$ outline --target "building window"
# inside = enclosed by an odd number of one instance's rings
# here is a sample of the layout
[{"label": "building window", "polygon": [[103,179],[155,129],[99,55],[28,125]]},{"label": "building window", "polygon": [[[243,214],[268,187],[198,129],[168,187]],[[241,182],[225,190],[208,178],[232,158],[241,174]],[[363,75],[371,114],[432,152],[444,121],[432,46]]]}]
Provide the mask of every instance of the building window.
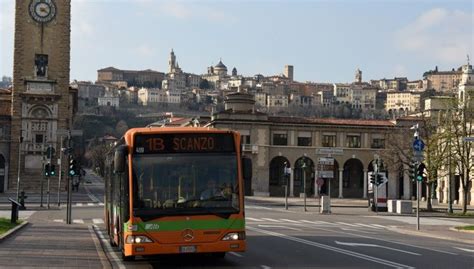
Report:
[{"label": "building window", "polygon": [[374,138],[372,141],[371,148],[377,148],[377,149],[381,148],[385,148],[385,139],[378,138]]},{"label": "building window", "polygon": [[273,136],[273,145],[282,145],[286,146],[287,144],[287,136],[286,132],[285,134],[278,133],[274,133]]},{"label": "building window", "polygon": [[323,135],[322,144],[323,147],[335,147],[336,145],[336,136],[334,135]]},{"label": "building window", "polygon": [[241,144],[250,144],[250,135],[241,135]]},{"label": "building window", "polygon": [[300,146],[311,146],[312,142],[311,144],[311,137],[298,137],[297,145]]},{"label": "building window", "polygon": [[346,138],[346,146],[349,148],[359,148],[361,147],[361,143],[360,136],[356,135],[348,135]]},{"label": "building window", "polygon": [[43,140],[44,137],[43,134],[36,134],[35,137],[35,143],[41,143],[45,142]]}]

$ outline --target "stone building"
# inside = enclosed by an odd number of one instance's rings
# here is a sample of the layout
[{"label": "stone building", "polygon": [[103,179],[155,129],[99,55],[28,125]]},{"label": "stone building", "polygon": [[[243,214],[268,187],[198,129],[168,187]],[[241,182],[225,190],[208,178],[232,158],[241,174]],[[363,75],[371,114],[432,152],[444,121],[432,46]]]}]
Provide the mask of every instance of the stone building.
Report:
[{"label": "stone building", "polygon": [[[10,157],[8,189],[17,189],[17,174],[19,168],[21,177],[20,189],[27,190],[39,190],[43,166],[45,162],[55,162],[60,152],[60,137],[57,131],[70,129],[72,125],[72,118],[77,106],[77,91],[69,88],[70,54],[70,0],[56,1],[41,2],[48,7],[43,10],[32,8],[33,1],[16,1],[15,14],[15,30],[14,51],[13,84],[11,110],[11,133],[12,141],[10,145]],[[47,147],[53,148],[55,153],[52,158],[45,161],[43,155]],[[62,161],[65,168],[65,159]]]},{"label": "stone building", "polygon": [[420,93],[417,93],[405,91],[391,91],[387,93],[386,110],[389,114],[402,116],[411,113],[420,111],[420,107],[421,97]]},{"label": "stone building", "polygon": [[11,118],[11,89],[0,89],[0,193],[4,192],[8,188],[10,156],[10,144],[12,141],[12,137],[10,136]]},{"label": "stone building", "polygon": [[439,71],[436,65],[435,69],[424,73],[423,77],[426,82],[426,89],[434,89],[437,91],[442,92],[453,93],[457,92],[458,86],[461,80],[462,72],[462,67],[455,70],[454,68],[450,71]]},{"label": "stone building", "polygon": [[164,73],[148,69],[146,70],[124,70],[118,69],[114,67],[109,67],[101,69],[97,71],[98,75],[97,82],[118,82],[125,81],[128,85],[121,85],[126,87],[129,86],[139,86],[156,87],[160,86],[164,78]]},{"label": "stone building", "polygon": [[[332,170],[333,179],[325,178],[321,193],[330,193],[332,197],[349,198],[367,198],[368,172],[373,170],[372,164],[375,154],[380,154],[385,150],[386,136],[398,127],[392,121],[378,120],[361,120],[327,119],[289,117],[273,117],[255,110],[253,96],[244,92],[226,95],[226,110],[213,115],[210,125],[216,128],[238,130],[242,136],[244,154],[250,157],[253,163],[253,175],[248,192],[254,195],[267,196],[283,196],[284,184],[288,184],[291,196],[299,196],[303,191],[304,181],[306,181],[306,191],[308,195],[318,195],[316,183],[319,158],[331,156],[336,160]],[[410,199],[413,187],[408,175],[387,165],[388,180],[387,189],[389,198],[397,198]],[[284,172],[285,167],[293,169],[289,178],[285,177]]]}]

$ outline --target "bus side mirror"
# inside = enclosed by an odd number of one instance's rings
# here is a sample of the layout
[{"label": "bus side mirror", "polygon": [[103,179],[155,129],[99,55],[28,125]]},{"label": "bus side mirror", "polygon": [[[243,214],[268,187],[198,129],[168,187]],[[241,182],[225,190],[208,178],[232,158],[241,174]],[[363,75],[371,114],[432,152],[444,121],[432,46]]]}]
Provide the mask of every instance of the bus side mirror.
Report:
[{"label": "bus side mirror", "polygon": [[125,170],[125,159],[127,152],[127,146],[123,145],[121,145],[115,149],[114,158],[114,173],[123,173]]},{"label": "bus side mirror", "polygon": [[243,157],[242,159],[243,171],[243,176],[244,180],[248,181],[251,180],[252,176],[252,163],[251,159],[247,157]]}]

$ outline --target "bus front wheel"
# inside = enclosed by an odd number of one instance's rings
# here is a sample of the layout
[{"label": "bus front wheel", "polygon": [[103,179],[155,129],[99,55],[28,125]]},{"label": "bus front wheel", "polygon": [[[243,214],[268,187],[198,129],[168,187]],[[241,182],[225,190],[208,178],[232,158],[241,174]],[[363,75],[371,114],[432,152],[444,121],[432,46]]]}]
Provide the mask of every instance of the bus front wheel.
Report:
[{"label": "bus front wheel", "polygon": [[125,261],[133,261],[135,260],[135,256],[125,256],[124,252],[122,250],[122,260]]},{"label": "bus front wheel", "polygon": [[224,258],[226,254],[226,252],[218,252],[216,253],[212,253],[211,255],[216,258]]}]

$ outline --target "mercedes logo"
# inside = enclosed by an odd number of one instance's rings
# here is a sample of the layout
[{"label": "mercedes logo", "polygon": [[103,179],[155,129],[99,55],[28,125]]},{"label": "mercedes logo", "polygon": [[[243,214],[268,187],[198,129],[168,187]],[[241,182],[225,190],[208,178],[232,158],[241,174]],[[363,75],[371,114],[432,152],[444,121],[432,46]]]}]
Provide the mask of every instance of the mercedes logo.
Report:
[{"label": "mercedes logo", "polygon": [[185,229],[182,233],[183,234],[181,234],[185,242],[186,241],[190,241],[194,239],[194,234],[193,230],[189,229]]}]

